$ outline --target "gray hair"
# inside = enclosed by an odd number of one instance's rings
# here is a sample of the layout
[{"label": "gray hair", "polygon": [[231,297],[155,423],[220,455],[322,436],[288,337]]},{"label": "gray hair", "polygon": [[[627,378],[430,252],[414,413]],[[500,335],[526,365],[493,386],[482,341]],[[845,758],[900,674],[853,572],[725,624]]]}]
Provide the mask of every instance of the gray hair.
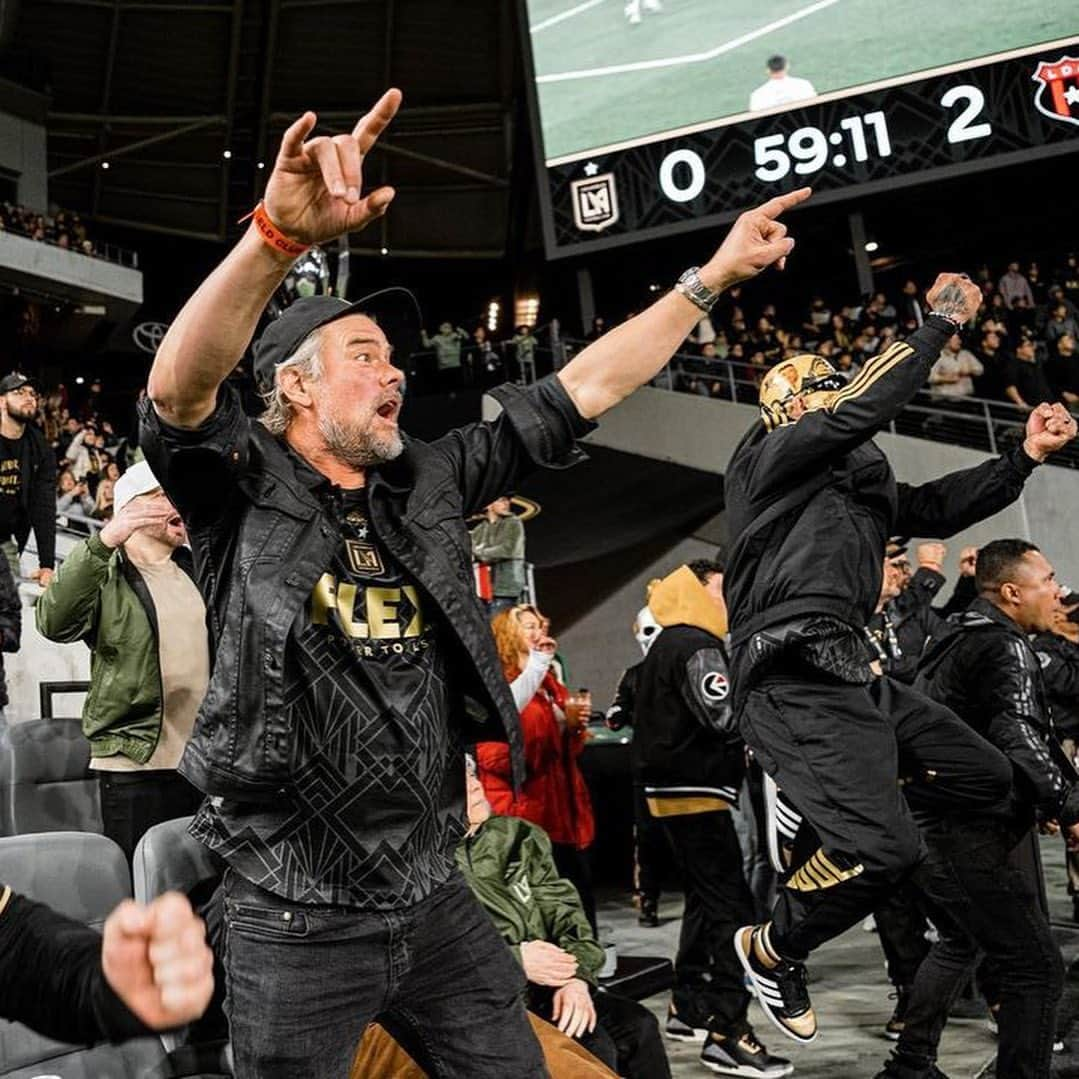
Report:
[{"label": "gray hair", "polygon": [[275,367],[273,387],[261,394],[266,408],[259,421],[273,434],[279,436],[284,434],[294,416],[294,409],[286,394],[282,390],[280,382],[281,371],[294,367],[303,377],[318,380],[322,375],[322,360],[320,352],[320,338],[321,326],[310,333],[301,343],[294,353]]}]

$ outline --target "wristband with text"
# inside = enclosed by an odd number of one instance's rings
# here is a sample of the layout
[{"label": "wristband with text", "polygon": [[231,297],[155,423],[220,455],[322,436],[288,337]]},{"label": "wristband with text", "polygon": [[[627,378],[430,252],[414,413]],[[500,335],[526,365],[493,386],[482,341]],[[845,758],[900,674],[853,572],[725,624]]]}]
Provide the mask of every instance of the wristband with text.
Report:
[{"label": "wristband with text", "polygon": [[271,219],[265,209],[264,204],[261,200],[250,213],[241,219],[239,223],[251,219],[261,238],[270,246],[284,254],[296,258],[303,254],[309,249],[310,245],[299,242],[285,235],[275,224]]}]

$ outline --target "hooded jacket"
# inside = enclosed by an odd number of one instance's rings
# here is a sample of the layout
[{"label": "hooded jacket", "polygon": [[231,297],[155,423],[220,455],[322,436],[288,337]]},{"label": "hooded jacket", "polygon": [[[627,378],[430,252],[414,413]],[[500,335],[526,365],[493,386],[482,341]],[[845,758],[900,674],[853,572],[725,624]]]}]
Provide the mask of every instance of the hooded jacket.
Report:
[{"label": "hooded jacket", "polygon": [[639,669],[635,707],[634,759],[635,782],[642,787],[653,816],[682,815],[726,809],[736,798],[744,773],[744,751],[732,724],[730,684],[725,646],[726,619],[691,570],[684,565],[658,584],[649,598],[649,606],[662,629]]}]

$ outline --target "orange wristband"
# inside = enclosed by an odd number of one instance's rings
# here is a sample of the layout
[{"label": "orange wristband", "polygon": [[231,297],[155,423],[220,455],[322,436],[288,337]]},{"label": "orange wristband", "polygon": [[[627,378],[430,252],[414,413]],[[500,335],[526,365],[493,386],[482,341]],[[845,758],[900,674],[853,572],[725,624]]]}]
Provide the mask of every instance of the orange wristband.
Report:
[{"label": "orange wristband", "polygon": [[239,222],[252,219],[255,227],[261,238],[269,245],[282,253],[295,258],[305,253],[309,248],[310,244],[304,244],[289,237],[279,230],[265,210],[264,204],[261,200],[254,209]]}]

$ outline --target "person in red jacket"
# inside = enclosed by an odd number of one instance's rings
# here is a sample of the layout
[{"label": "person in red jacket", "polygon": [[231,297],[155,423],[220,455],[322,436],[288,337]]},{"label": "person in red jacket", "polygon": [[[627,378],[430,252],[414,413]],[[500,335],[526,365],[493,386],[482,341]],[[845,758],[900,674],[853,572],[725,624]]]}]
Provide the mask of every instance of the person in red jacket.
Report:
[{"label": "person in red jacket", "polygon": [[541,827],[548,834],[560,875],[570,880],[577,888],[590,923],[595,929],[595,906],[586,851],[594,839],[594,821],[588,789],[576,762],[587,740],[587,723],[591,708],[587,693],[572,697],[567,687],[558,680],[551,666],[557,643],[545,633],[545,618],[531,605],[519,605],[499,613],[491,622],[497,649],[520,715],[528,774],[522,789],[515,797],[506,743],[480,743],[476,751],[478,773],[494,813],[521,817]]}]

